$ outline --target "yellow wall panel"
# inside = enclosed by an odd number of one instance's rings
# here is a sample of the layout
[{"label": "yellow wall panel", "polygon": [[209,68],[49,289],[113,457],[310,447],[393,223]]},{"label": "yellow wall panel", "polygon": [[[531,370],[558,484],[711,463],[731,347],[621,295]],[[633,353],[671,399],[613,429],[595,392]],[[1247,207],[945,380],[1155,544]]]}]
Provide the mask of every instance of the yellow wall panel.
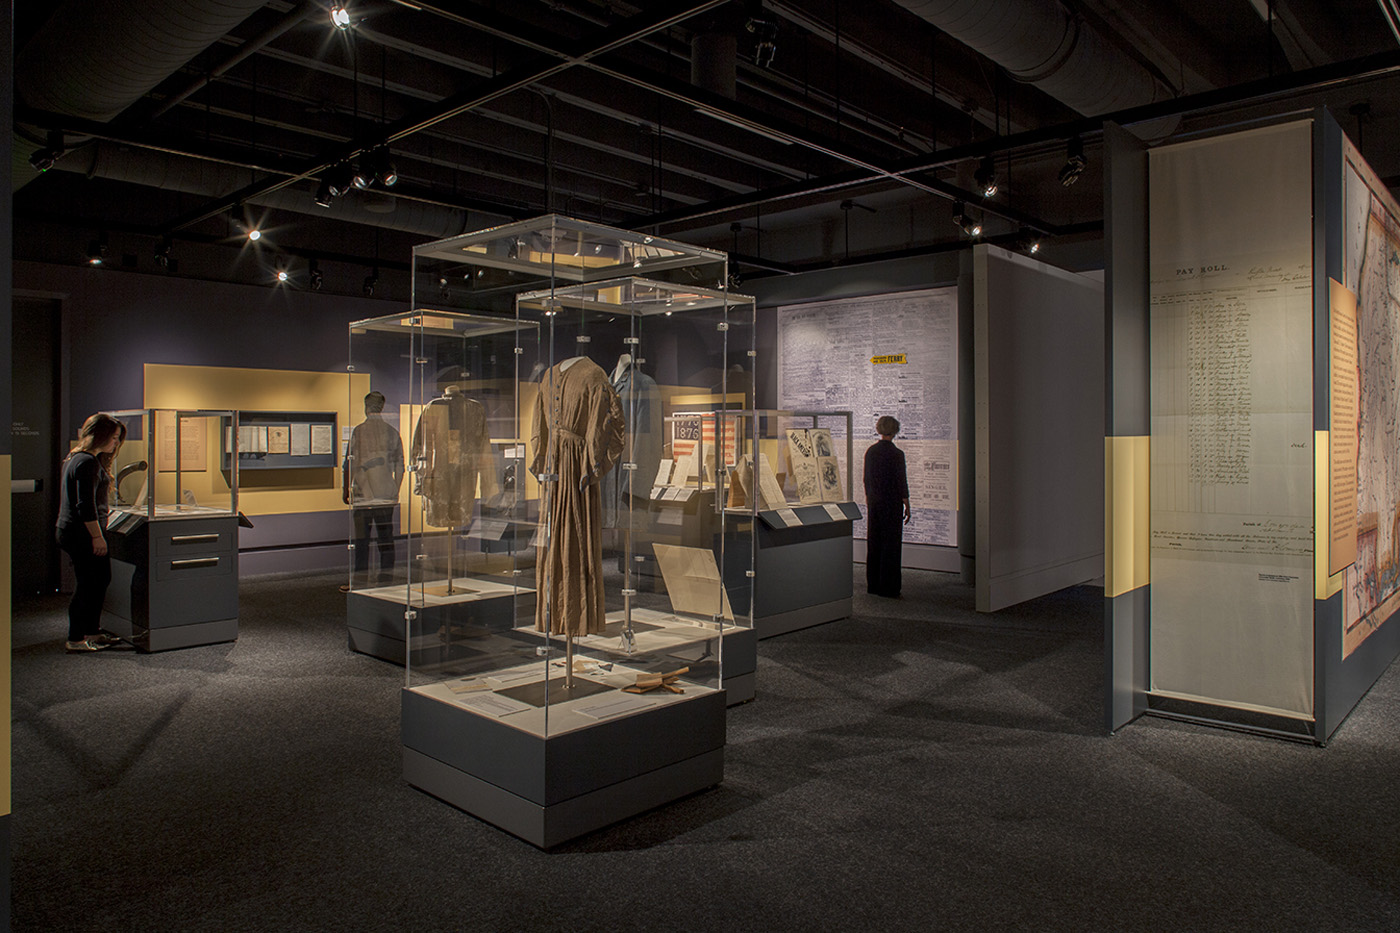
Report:
[{"label": "yellow wall panel", "polygon": [[[11,565],[12,555],[11,525],[12,521],[12,508],[10,495],[6,495],[0,511],[0,597],[3,601],[4,613],[3,623],[0,627],[0,713],[3,713],[0,738],[3,742],[4,763],[0,771],[0,817],[11,814],[11,703],[12,681],[11,657],[12,587]],[[0,455],[0,489],[9,490],[12,473],[11,455]]]},{"label": "yellow wall panel", "polygon": [[[360,374],[158,364],[144,364],[144,406],[150,408],[225,409],[256,411],[336,411],[338,422],[338,449],[346,429],[364,418],[358,403],[352,417],[351,400],[360,400],[371,388],[369,375]],[[346,509],[341,497],[340,470],[276,471],[277,477],[259,477],[255,487],[252,476],[245,476],[245,484],[239,491],[239,508],[249,516],[314,511],[337,511]],[[221,440],[211,437],[209,446],[216,449]]]},{"label": "yellow wall panel", "polygon": [[1331,488],[1330,481],[1330,439],[1328,431],[1316,431],[1314,448],[1315,456],[1315,498],[1315,569],[1316,599],[1325,600],[1341,591],[1344,583],[1345,572],[1329,576],[1330,546],[1329,530],[1331,526],[1330,515]]},{"label": "yellow wall panel", "polygon": [[1150,438],[1146,436],[1121,436],[1105,438],[1105,595],[1111,598],[1147,585],[1150,581]]}]

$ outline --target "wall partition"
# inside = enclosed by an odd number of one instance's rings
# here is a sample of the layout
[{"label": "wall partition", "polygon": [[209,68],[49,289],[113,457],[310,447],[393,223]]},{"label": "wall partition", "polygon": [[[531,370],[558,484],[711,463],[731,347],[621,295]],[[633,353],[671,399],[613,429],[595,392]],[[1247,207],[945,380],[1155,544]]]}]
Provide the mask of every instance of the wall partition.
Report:
[{"label": "wall partition", "polygon": [[[1400,260],[1400,210],[1327,113],[1146,149],[1112,127],[1107,134],[1110,225],[1141,209],[1150,219],[1145,230],[1130,230],[1110,249],[1106,589],[1110,729],[1144,711],[1324,742],[1400,649],[1393,613],[1400,604],[1400,451],[1395,431],[1400,412],[1400,291],[1390,284]],[[1123,429],[1147,426],[1148,472],[1129,462],[1144,451]],[[1137,391],[1127,375],[1145,366],[1148,392]]]}]

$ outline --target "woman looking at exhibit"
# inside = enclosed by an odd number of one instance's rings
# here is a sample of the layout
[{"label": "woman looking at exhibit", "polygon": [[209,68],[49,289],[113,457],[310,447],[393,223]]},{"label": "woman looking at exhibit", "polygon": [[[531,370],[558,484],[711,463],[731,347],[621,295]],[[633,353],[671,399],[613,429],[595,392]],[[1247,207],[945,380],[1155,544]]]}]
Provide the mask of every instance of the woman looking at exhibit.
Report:
[{"label": "woman looking at exhibit", "polygon": [[65,648],[71,653],[98,651],[120,641],[99,631],[100,618],[106,591],[111,579],[111,567],[104,533],[109,509],[108,502],[112,482],[111,465],[126,435],[126,426],[111,415],[98,413],[88,418],[82,426],[78,445],[64,460],[60,488],[60,505],[56,528],[57,543],[70,557],[77,582],[69,608],[69,631]]},{"label": "woman looking at exhibit", "polygon": [[901,592],[902,526],[911,522],[911,514],[905,455],[892,443],[900,428],[899,420],[887,415],[876,420],[876,431],[881,439],[866,450],[864,461],[864,486],[867,508],[867,553],[866,560],[868,593],[896,599]]}]

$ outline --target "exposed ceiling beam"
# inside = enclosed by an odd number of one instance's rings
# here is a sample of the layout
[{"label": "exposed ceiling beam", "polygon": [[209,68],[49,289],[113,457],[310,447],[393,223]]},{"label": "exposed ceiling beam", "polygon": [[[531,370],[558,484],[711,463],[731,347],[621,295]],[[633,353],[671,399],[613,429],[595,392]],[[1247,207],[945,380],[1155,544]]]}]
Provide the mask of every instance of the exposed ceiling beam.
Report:
[{"label": "exposed ceiling beam", "polygon": [[626,46],[642,37],[665,29],[724,4],[729,0],[702,0],[698,2],[669,3],[664,9],[641,14],[576,43],[574,50],[558,53],[561,57],[533,61],[504,72],[487,83],[485,88],[474,88],[450,96],[426,112],[408,116],[370,138],[354,140],[326,155],[304,162],[292,175],[261,180],[179,217],[168,226],[168,233],[180,230],[220,214],[250,198],[270,193],[312,176],[381,143],[387,144],[417,133],[514,92],[534,85],[554,75]]}]

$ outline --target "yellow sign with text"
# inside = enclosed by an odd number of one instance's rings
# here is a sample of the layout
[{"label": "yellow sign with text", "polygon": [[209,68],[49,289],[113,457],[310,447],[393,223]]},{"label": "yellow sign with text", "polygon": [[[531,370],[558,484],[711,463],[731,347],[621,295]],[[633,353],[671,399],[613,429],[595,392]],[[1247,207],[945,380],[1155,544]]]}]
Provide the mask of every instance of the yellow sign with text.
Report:
[{"label": "yellow sign with text", "polygon": [[893,354],[887,355],[875,356],[871,358],[871,363],[876,365],[885,364],[907,364],[907,359],[905,354]]}]

